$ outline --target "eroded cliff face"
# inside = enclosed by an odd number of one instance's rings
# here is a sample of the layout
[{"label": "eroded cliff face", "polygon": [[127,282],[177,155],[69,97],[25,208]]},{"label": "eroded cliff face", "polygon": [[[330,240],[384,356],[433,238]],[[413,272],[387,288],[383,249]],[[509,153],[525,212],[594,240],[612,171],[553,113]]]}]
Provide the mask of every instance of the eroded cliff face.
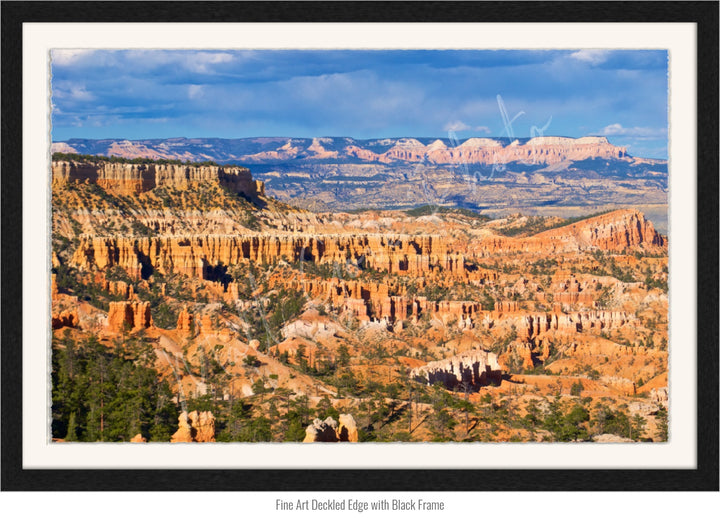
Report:
[{"label": "eroded cliff face", "polygon": [[114,333],[121,333],[125,331],[136,331],[142,329],[147,329],[153,325],[149,302],[134,301],[132,302],[123,301],[119,302],[110,302],[108,316],[108,331]]},{"label": "eroded cliff face", "polygon": [[264,182],[254,181],[249,170],[241,167],[199,166],[164,164],[129,164],[100,162],[96,164],[86,162],[66,161],[53,161],[52,166],[53,182],[60,184],[70,182],[95,183],[110,192],[123,195],[133,195],[148,191],[157,187],[164,187],[176,189],[187,189],[201,182],[209,182],[218,184],[236,193],[251,197],[264,196]]},{"label": "eroded cliff face", "polygon": [[[131,237],[83,237],[71,260],[72,265],[86,269],[120,266],[136,279],[154,270],[164,273],[177,273],[211,280],[219,274],[217,269],[250,261],[266,265],[280,260],[325,264],[350,262],[364,269],[373,269],[394,274],[424,275],[437,269],[481,283],[485,277],[482,271],[465,269],[465,254],[452,252],[445,237],[428,235],[422,236],[363,234],[313,235],[281,234],[259,235],[202,235],[141,238]],[[531,253],[572,252],[590,249],[620,251],[636,248],[661,250],[668,246],[665,240],[642,214],[634,210],[619,210],[564,227],[544,232],[528,238],[514,238],[490,235],[481,238],[468,245],[467,253],[474,259],[517,252]],[[567,291],[561,301],[581,300],[577,288],[569,286],[557,291]]]},{"label": "eroded cliff face", "polygon": [[569,160],[584,160],[590,158],[623,158],[627,156],[626,148],[612,145],[605,137],[591,137],[573,138],[545,136],[532,138],[522,143],[518,140],[508,143],[508,139],[480,138],[471,138],[460,144],[455,141],[438,139],[425,145],[416,138],[405,138],[374,140],[357,140],[346,138],[265,138],[237,139],[242,147],[228,155],[226,150],[213,149],[212,144],[182,139],[173,139],[172,147],[148,141],[107,141],[103,144],[95,141],[73,142],[75,148],[67,143],[53,143],[53,151],[68,152],[91,152],[130,158],[143,157],[188,160],[205,160],[209,155],[214,160],[223,161],[235,158],[247,163],[310,162],[330,159],[342,163],[350,159],[384,163],[425,161],[432,164],[453,164],[462,163],[487,165],[520,162],[551,164]]},{"label": "eroded cliff face", "polygon": [[618,328],[631,323],[635,320],[633,316],[621,311],[591,311],[587,312],[574,312],[567,314],[525,314],[517,319],[516,324],[519,338],[527,341],[539,338],[549,331],[557,331],[571,335],[582,331],[593,330],[598,333]]},{"label": "eroded cliff face", "polygon": [[446,388],[451,389],[461,384],[466,384],[469,389],[473,390],[489,384],[494,381],[500,382],[502,371],[495,354],[484,350],[474,350],[442,360],[429,362],[425,365],[411,370],[409,378],[421,381],[425,381],[430,385],[440,381]]},{"label": "eroded cliff face", "polygon": [[578,139],[558,137],[535,137],[521,145],[517,140],[506,146],[500,141],[487,138],[472,138],[455,147],[449,147],[439,139],[426,146],[414,139],[400,139],[394,146],[384,153],[376,153],[358,146],[348,146],[345,150],[347,155],[369,161],[388,163],[396,161],[417,162],[424,160],[434,164],[455,164],[459,163],[488,165],[515,162],[526,162],[538,164],[554,164],[569,160],[582,160],[595,158],[616,159],[627,157],[626,148],[611,145],[605,137],[583,137]]},{"label": "eroded cliff face", "polygon": [[530,237],[518,238],[490,235],[469,246],[475,257],[490,257],[494,255],[518,252],[527,253],[564,253],[595,249],[620,252],[630,249],[667,250],[667,240],[656,231],[652,223],[640,212],[634,209],[621,209],[583,220],[573,224],[545,231]]},{"label": "eroded cliff face", "polygon": [[[381,283],[339,278],[319,279],[300,279],[279,280],[285,288],[291,291],[300,291],[356,319],[362,323],[374,321],[389,324],[409,320],[416,321],[424,315],[438,315],[443,321],[462,320],[458,325],[469,324],[480,313],[481,304],[473,301],[431,300],[424,296],[408,295],[404,287],[396,283]],[[236,302],[237,287],[231,282],[227,287],[225,300],[231,303]]]},{"label": "eroded cliff face", "polygon": [[294,262],[301,261],[319,264],[353,262],[364,268],[370,268],[391,273],[421,274],[438,267],[451,272],[464,272],[463,255],[448,253],[444,239],[436,236],[331,235],[324,236],[273,235],[230,236],[199,235],[195,236],[138,238],[114,237],[83,237],[70,263],[82,269],[105,269],[116,265],[122,267],[135,279],[140,278],[143,272],[178,273],[194,277],[212,279],[218,274],[217,269],[249,261],[262,264],[273,263],[283,259]]},{"label": "eroded cliff face", "polygon": [[655,229],[652,223],[640,212],[634,209],[624,209],[615,211],[575,223],[566,227],[546,231],[534,236],[538,239],[547,240],[551,242],[574,242],[583,247],[591,246],[606,250],[623,250],[634,247],[666,247],[667,244],[664,239]]}]

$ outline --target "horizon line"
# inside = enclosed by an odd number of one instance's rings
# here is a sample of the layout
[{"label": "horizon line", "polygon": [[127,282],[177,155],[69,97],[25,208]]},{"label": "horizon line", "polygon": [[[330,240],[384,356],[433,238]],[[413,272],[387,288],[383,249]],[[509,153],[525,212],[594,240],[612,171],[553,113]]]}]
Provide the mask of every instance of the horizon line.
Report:
[{"label": "horizon line", "polygon": [[[183,139],[187,140],[196,139],[231,140],[256,139],[260,138],[267,139],[319,139],[324,138],[339,139],[346,138],[354,140],[368,140],[401,139],[407,138],[422,139],[452,140],[454,137],[446,136],[414,136],[406,135],[402,136],[370,137],[365,138],[342,135],[319,135],[306,137],[282,135],[252,135],[254,136],[234,137],[222,137],[204,136],[192,137],[184,136],[162,137],[142,137],[138,138],[116,137],[102,137],[98,138],[80,137],[73,137],[60,140],[52,140],[52,143],[66,142],[70,140],[93,140],[97,141],[106,140],[124,140],[131,141],[154,140],[178,140]],[[471,138],[498,140],[507,140],[511,142],[515,140],[529,140],[535,138],[564,138],[577,140],[577,139],[593,137],[598,138],[604,138],[609,141],[609,135],[589,134],[578,137],[563,135],[515,136],[511,138],[506,136],[495,136],[481,135],[458,138],[457,141],[473,139]]]}]

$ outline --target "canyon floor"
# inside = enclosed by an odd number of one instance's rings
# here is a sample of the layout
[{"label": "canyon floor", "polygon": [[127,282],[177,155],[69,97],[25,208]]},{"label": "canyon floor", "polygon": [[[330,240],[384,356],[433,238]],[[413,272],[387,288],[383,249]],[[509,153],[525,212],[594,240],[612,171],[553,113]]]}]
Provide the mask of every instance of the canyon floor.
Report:
[{"label": "canyon floor", "polygon": [[637,207],[587,214],[545,210],[522,214],[509,205],[490,217],[469,210],[431,204],[411,209],[314,212],[275,199],[261,191],[235,192],[211,180],[128,189],[124,181],[133,170],[110,181],[53,181],[52,200],[53,439],[68,441],[284,441],[325,440],[327,429],[338,430],[329,440],[386,441],[594,441],[599,442],[666,441],[668,408],[668,242]]}]

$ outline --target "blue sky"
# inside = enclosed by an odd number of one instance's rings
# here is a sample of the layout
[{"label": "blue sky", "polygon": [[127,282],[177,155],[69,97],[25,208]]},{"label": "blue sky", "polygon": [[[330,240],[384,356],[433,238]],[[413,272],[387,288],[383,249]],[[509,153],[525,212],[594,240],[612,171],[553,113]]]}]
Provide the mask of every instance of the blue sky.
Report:
[{"label": "blue sky", "polygon": [[667,52],[661,51],[583,50],[538,51],[324,50],[317,51],[271,50],[55,50],[52,54],[53,141],[75,138],[127,138],[211,137],[230,138],[261,136],[314,137],[318,136],[381,137],[447,137],[452,130],[460,140],[471,137],[528,137],[540,130],[546,135],[567,136],[606,135],[612,143],[625,146],[635,156],[667,158]]}]

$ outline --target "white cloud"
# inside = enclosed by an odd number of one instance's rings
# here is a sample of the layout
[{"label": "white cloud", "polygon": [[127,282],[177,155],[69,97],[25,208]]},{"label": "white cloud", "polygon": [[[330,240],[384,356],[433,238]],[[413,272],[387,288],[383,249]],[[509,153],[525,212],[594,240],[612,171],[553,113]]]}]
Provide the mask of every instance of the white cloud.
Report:
[{"label": "white cloud", "polygon": [[493,131],[487,126],[479,126],[475,128],[476,133],[477,132],[482,132],[486,134],[489,134]]},{"label": "white cloud", "polygon": [[54,65],[69,65],[83,57],[92,54],[96,49],[53,49],[51,52],[51,60]]},{"label": "white cloud", "polygon": [[211,65],[226,63],[233,61],[233,55],[226,53],[204,52],[194,53],[188,54],[186,62],[189,69],[195,72],[202,73],[208,72]]},{"label": "white cloud", "polygon": [[136,70],[149,71],[168,65],[178,67],[183,70],[204,74],[212,72],[212,66],[231,62],[236,59],[233,54],[226,52],[202,51],[149,50],[143,49],[133,49],[116,53],[108,54],[121,61],[115,66],[123,66],[132,67]]},{"label": "white cloud", "polygon": [[451,122],[446,124],[443,129],[445,131],[463,131],[473,129],[463,122],[458,120]]},{"label": "white cloud", "polygon": [[622,125],[618,123],[614,123],[605,127],[601,132],[602,134],[607,135],[614,135],[623,134],[626,130]]},{"label": "white cloud", "polygon": [[580,61],[586,62],[595,65],[602,63],[607,60],[609,54],[609,50],[593,49],[584,49],[571,53],[570,57]]},{"label": "white cloud", "polygon": [[204,94],[204,85],[192,84],[188,86],[188,99],[196,99],[201,98]]},{"label": "white cloud", "polygon": [[71,98],[76,100],[87,101],[94,100],[95,96],[86,90],[85,86],[78,86],[71,88],[70,95]]},{"label": "white cloud", "polygon": [[655,128],[639,127],[625,128],[619,123],[614,123],[603,128],[600,132],[601,135],[608,136],[622,136],[640,138],[638,139],[647,138],[660,138],[667,135],[667,128]]},{"label": "white cloud", "polygon": [[89,101],[97,99],[92,93],[88,92],[85,86],[67,82],[64,84],[54,86],[52,94],[54,99],[67,99],[75,101]]}]

